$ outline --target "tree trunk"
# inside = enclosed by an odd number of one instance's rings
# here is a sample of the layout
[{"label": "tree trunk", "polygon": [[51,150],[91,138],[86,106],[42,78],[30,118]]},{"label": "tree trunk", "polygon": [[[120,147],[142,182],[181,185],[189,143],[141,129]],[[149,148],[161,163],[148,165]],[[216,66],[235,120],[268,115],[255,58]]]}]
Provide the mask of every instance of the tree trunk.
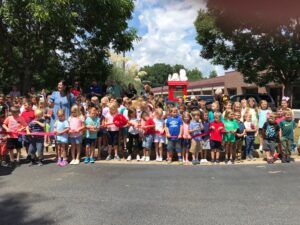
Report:
[{"label": "tree trunk", "polygon": [[30,89],[30,88],[32,85],[32,80],[33,76],[28,67],[25,67],[20,76],[20,82],[21,82],[20,86],[21,90],[20,90],[22,95],[26,95]]}]

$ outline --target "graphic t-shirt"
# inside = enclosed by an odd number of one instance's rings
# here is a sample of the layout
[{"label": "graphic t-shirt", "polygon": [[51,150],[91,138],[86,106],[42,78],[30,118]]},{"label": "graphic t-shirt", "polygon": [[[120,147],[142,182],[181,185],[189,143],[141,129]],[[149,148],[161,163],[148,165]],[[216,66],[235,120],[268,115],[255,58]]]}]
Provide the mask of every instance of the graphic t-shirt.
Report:
[{"label": "graphic t-shirt", "polygon": [[166,127],[168,128],[170,136],[172,136],[173,137],[169,139],[171,140],[176,140],[180,133],[180,129],[182,124],[183,123],[181,118],[178,116],[174,117],[168,117],[166,121]]},{"label": "graphic t-shirt", "polygon": [[264,135],[264,139],[272,141],[277,141],[279,137],[279,133],[280,127],[279,128],[278,124],[274,123],[269,123],[268,121],[264,123],[263,128]]},{"label": "graphic t-shirt", "polygon": [[294,129],[296,128],[296,124],[295,122],[291,120],[291,121],[290,121],[285,120],[281,121],[279,125],[282,131],[282,136],[288,139],[293,141],[294,139]]}]

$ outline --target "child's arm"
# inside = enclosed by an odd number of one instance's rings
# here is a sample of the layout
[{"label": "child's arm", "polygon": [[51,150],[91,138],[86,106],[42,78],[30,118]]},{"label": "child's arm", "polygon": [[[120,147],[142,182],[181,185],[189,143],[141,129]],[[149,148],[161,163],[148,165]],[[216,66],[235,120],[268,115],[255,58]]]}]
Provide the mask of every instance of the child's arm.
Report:
[{"label": "child's arm", "polygon": [[28,125],[26,128],[26,133],[29,134],[30,134],[30,129]]},{"label": "child's arm", "polygon": [[44,128],[45,128],[45,124],[38,121],[34,121],[34,123],[35,123]]},{"label": "child's arm", "polygon": [[183,125],[180,126],[180,131],[178,137],[179,138],[181,138],[183,133]]},{"label": "child's arm", "polygon": [[69,132],[69,127],[68,127],[62,131],[56,133],[59,135],[61,135]]},{"label": "child's arm", "polygon": [[165,130],[167,138],[168,136],[168,138],[172,135],[170,135],[168,127],[166,126]]}]

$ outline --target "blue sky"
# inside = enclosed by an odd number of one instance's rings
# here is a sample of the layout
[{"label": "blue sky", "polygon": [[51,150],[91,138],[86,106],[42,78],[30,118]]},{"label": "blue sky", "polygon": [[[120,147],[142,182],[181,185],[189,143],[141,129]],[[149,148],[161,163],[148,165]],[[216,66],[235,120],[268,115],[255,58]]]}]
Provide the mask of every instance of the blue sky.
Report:
[{"label": "blue sky", "polygon": [[196,32],[193,24],[197,16],[197,10],[205,8],[205,0],[136,0],[134,5],[136,5],[132,20],[128,23],[131,27],[135,27],[138,31],[139,36],[141,36],[142,40],[133,44],[135,49],[127,54],[130,58],[132,63],[137,63],[139,66],[150,65],[157,63],[177,64],[181,64],[190,69],[197,67],[204,75],[208,75],[211,70],[216,70],[219,76],[224,74],[224,70],[222,66],[213,65],[207,60],[200,57],[201,46],[195,41]]}]

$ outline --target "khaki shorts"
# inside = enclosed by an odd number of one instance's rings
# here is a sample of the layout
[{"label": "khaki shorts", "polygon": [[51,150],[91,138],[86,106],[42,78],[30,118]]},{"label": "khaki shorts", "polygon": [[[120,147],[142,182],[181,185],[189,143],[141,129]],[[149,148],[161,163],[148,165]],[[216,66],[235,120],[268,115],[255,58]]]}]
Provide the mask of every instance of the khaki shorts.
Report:
[{"label": "khaki shorts", "polygon": [[202,149],[202,145],[201,141],[197,141],[193,139],[191,141],[191,145],[190,152],[193,153],[199,153]]}]

